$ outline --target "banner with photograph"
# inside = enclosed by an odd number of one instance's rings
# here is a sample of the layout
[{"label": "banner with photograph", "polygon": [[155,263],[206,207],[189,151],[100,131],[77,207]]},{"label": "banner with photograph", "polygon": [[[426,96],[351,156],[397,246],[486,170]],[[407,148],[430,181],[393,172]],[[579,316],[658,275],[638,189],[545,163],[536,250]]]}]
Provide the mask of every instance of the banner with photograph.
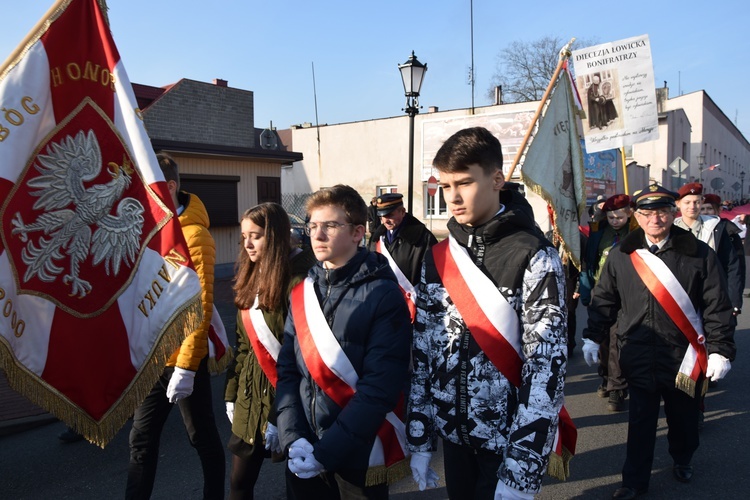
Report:
[{"label": "banner with photograph", "polygon": [[583,122],[586,151],[592,153],[658,139],[658,117],[650,43],[648,34],[627,39],[580,49],[572,52],[575,74],[575,83],[581,97],[586,117]]}]

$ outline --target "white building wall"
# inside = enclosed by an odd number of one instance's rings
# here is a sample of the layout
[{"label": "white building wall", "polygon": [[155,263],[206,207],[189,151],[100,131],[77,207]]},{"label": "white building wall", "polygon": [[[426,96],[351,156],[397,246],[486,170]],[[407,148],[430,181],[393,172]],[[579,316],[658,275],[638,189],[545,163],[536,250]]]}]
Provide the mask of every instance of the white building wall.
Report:
[{"label": "white building wall", "polygon": [[[668,109],[676,109],[680,108],[684,110],[692,126],[691,136],[690,175],[697,180],[701,177],[698,155],[703,153],[705,157],[702,174],[704,184],[708,192],[716,193],[723,199],[737,199],[741,196],[739,190],[735,190],[734,186],[741,186],[740,172],[747,172],[750,165],[750,144],[729,119],[716,105],[704,90],[669,99],[666,103]],[[712,187],[712,181],[720,177],[724,182],[723,188]],[[715,170],[709,171],[709,166],[720,164]],[[746,198],[750,186],[744,185]]]},{"label": "white building wall", "polygon": [[[405,115],[391,118],[316,127],[298,127],[293,129],[292,147],[295,151],[303,153],[304,160],[282,170],[282,193],[308,193],[340,183],[349,185],[356,189],[367,202],[375,195],[377,187],[394,186],[406,196],[408,184],[409,117]],[[466,109],[443,112],[429,112],[416,115],[414,131],[414,187],[413,214],[424,222],[439,237],[447,234],[446,225],[449,216],[436,216],[431,219],[425,217],[426,180],[430,174],[431,160],[440,144],[454,132],[465,127],[478,126],[501,129],[504,122],[497,117],[535,111],[539,103],[522,103],[475,108],[474,116]],[[509,132],[506,127],[502,133],[513,135],[509,142],[501,138],[504,154],[504,165],[506,172],[512,163],[517,149],[512,145],[521,142],[525,128]],[[546,204],[540,197],[527,190],[527,195],[541,228],[546,231],[549,227]],[[320,149],[318,153],[318,137],[320,137]]]}]

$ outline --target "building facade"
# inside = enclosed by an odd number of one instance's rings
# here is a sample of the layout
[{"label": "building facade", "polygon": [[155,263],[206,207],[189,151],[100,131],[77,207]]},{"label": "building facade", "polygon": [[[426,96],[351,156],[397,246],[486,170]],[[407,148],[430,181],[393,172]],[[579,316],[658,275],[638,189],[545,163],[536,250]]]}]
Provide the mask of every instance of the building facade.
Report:
[{"label": "building facade", "polygon": [[302,160],[302,155],[286,149],[273,129],[258,130],[254,127],[253,92],[229,87],[226,81],[217,79],[212,84],[185,79],[165,87],[156,87],[134,84],[135,94],[144,119],[145,126],[155,150],[165,152],[174,157],[180,168],[181,188],[200,197],[206,206],[211,223],[210,230],[216,242],[217,256],[217,275],[230,275],[240,248],[239,220],[245,210],[261,202],[270,201],[281,203],[281,171],[283,166]]}]

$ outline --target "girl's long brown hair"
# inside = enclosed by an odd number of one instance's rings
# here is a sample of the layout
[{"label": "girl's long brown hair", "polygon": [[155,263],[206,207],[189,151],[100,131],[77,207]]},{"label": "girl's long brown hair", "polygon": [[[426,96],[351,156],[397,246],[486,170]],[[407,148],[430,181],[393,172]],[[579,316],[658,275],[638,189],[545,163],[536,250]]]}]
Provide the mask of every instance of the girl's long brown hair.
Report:
[{"label": "girl's long brown hair", "polygon": [[264,229],[266,240],[264,253],[260,261],[254,264],[246,253],[243,240],[235,268],[236,274],[234,288],[236,306],[241,309],[248,309],[253,306],[256,295],[258,296],[260,309],[270,311],[282,309],[291,275],[289,256],[291,251],[290,238],[291,227],[288,215],[280,204],[273,203],[263,203],[244,211],[242,220],[248,219],[258,226]]}]

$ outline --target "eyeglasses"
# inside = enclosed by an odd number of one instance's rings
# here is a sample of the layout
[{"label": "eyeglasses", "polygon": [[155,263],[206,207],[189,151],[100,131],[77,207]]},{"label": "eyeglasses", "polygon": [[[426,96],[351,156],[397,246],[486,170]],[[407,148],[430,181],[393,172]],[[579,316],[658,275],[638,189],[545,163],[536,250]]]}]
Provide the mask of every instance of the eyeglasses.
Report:
[{"label": "eyeglasses", "polygon": [[339,229],[345,226],[355,226],[351,223],[342,223],[335,221],[325,221],[327,222],[315,223],[307,222],[305,225],[305,231],[306,235],[311,236],[318,233],[317,232],[319,228],[326,235],[332,236],[337,233]]},{"label": "eyeglasses", "polygon": [[669,209],[657,209],[653,210],[638,210],[635,212],[649,220],[650,218],[656,217],[660,219],[665,219],[674,212]]}]

